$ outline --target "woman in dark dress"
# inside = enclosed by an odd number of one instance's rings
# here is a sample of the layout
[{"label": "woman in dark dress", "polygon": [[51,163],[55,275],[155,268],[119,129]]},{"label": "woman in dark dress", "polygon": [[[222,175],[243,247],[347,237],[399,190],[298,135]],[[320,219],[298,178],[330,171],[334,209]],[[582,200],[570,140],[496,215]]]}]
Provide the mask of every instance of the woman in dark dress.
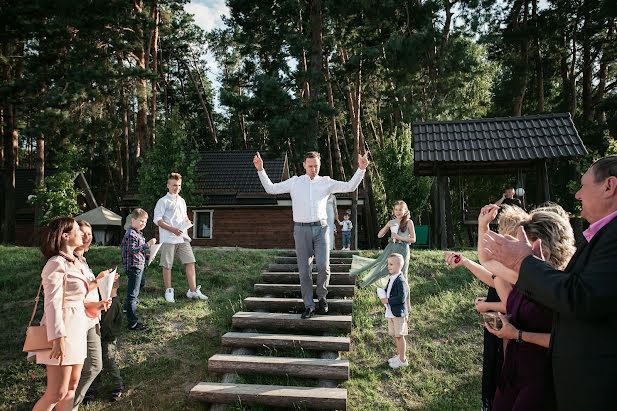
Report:
[{"label": "woman in dark dress", "polygon": [[[510,321],[500,314],[503,324],[501,330],[495,330],[485,323],[486,329],[493,334],[504,340],[505,352],[504,361],[493,403],[493,410],[547,410],[553,407],[553,393],[550,379],[551,373],[550,357],[548,351],[552,321],[552,311],[527,298],[513,286],[499,278],[494,278],[495,287],[502,301],[506,300],[506,313],[511,316]],[[574,252],[574,235],[565,211],[560,206],[553,205],[536,209],[529,214],[515,207],[503,212],[521,216],[521,225],[532,243],[540,241],[542,252],[546,261],[557,269],[564,269]],[[498,265],[486,265],[487,269],[494,273],[505,268]],[[480,311],[486,311],[485,304],[481,302],[475,306]],[[479,246],[479,254],[484,251]],[[496,209],[490,211],[496,214]]]}]

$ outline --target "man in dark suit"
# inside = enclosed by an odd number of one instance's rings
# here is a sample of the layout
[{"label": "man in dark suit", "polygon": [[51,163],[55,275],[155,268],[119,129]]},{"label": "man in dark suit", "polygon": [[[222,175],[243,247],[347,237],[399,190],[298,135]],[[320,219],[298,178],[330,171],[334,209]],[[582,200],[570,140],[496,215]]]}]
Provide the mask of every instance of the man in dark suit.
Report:
[{"label": "man in dark suit", "polygon": [[539,245],[531,247],[523,230],[519,229],[518,241],[490,232],[483,239],[487,256],[513,271],[503,276],[528,297],[552,309],[554,313],[551,341],[552,364],[557,406],[559,410],[594,410],[615,409],[614,393],[617,388],[617,156],[609,156],[595,162],[581,178],[581,188],[576,194],[576,198],[582,202],[582,215],[591,225],[584,233],[587,242],[579,248],[564,271],[556,270],[543,261]]}]

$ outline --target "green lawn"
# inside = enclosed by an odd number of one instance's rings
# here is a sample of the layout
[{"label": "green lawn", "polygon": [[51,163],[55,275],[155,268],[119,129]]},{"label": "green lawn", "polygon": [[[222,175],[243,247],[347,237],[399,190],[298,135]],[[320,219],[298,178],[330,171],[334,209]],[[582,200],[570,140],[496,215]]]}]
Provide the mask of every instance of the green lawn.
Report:
[{"label": "green lawn", "polygon": [[[473,298],[485,294],[485,288],[464,269],[449,269],[443,262],[442,252],[433,251],[414,251],[410,264],[412,318],[408,343],[409,367],[395,372],[387,366],[386,360],[395,353],[394,341],[386,332],[383,310],[372,288],[357,291],[354,303],[354,328],[352,334],[352,351],[342,357],[351,360],[351,380],[343,384],[349,391],[348,410],[380,409],[463,409],[476,410],[480,408],[482,334],[473,305]],[[119,363],[127,391],[122,400],[112,405],[102,400],[94,403],[88,410],[111,409],[173,410],[202,409],[206,407],[188,399],[188,392],[198,381],[218,381],[218,377],[207,373],[207,359],[215,353],[228,352],[220,344],[220,336],[230,330],[232,314],[243,309],[242,300],[252,294],[252,285],[258,281],[260,272],[273,259],[274,251],[210,250],[196,250],[198,283],[210,298],[206,304],[184,298],[187,286],[181,265],[173,266],[173,285],[176,289],[176,305],[170,305],[164,302],[162,277],[156,265],[146,270],[147,284],[140,298],[138,313],[151,329],[143,333],[123,333],[119,343]],[[30,409],[45,389],[45,367],[26,362],[21,349],[24,333],[40,278],[41,263],[38,249],[0,246],[0,315],[3,332],[0,337],[0,409]],[[88,261],[95,272],[121,264],[119,249],[115,247],[96,247],[87,254]],[[302,380],[270,377],[242,376],[240,381],[256,383],[308,384]],[[237,404],[230,409],[268,409]],[[126,276],[121,276],[120,296],[126,288]],[[475,257],[474,252],[466,252],[467,257]],[[307,356],[312,353],[288,353]],[[263,349],[262,354],[274,354]]]}]

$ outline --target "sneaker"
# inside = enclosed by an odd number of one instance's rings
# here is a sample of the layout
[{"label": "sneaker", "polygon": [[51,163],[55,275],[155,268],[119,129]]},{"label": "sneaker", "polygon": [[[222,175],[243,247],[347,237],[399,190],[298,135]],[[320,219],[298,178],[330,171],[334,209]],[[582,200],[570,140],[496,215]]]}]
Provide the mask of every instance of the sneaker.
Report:
[{"label": "sneaker", "polygon": [[167,288],[165,292],[165,300],[170,303],[175,303],[174,294],[174,289],[172,288]]},{"label": "sneaker", "polygon": [[409,366],[408,361],[402,362],[398,356],[388,365],[393,369],[397,369],[399,368]]},{"label": "sneaker", "polygon": [[129,325],[128,328],[131,331],[144,331],[148,329],[146,326],[141,323],[136,323],[132,326]]},{"label": "sneaker", "polygon": [[208,297],[200,292],[201,285],[198,285],[195,291],[187,291],[187,294],[186,294],[189,299],[196,299],[204,301],[208,300]]},{"label": "sneaker", "polygon": [[388,359],[388,363],[391,364],[394,360],[399,359],[399,356],[397,355],[394,356]]},{"label": "sneaker", "polygon": [[83,406],[84,405],[88,405],[94,402],[95,401],[96,393],[95,391],[89,390],[88,390],[85,395],[82,401]]},{"label": "sneaker", "polygon": [[112,390],[111,395],[111,401],[113,402],[118,401],[121,397],[124,390],[124,386],[122,385]]}]

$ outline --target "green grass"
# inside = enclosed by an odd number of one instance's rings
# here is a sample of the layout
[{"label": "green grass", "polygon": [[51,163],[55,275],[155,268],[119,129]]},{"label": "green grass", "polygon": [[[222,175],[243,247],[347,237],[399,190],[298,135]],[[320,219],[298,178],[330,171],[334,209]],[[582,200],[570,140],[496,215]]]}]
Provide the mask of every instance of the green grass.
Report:
[{"label": "green grass", "polygon": [[[387,333],[383,310],[373,287],[357,291],[354,303],[352,350],[342,356],[351,361],[351,379],[341,385],[348,389],[348,410],[446,409],[475,410],[480,409],[482,334],[473,305],[473,299],[486,293],[485,288],[464,269],[449,269],[443,262],[443,253],[435,251],[413,251],[409,271],[412,307],[408,345],[409,367],[394,371],[387,366],[387,361],[395,352],[394,340]],[[175,265],[171,276],[177,303],[169,306],[163,299],[164,288],[159,266],[154,265],[146,270],[147,282],[138,303],[138,315],[151,328],[145,333],[124,332],[119,339],[119,364],[127,391],[125,397],[115,405],[97,400],[88,410],[112,409],[169,410],[205,409],[205,405],[188,400],[188,392],[198,381],[220,381],[219,376],[207,374],[207,360],[212,354],[230,352],[219,344],[221,335],[230,330],[232,314],[243,309],[242,299],[253,294],[252,285],[258,281],[260,272],[273,259],[274,251],[209,250],[196,250],[198,283],[210,298],[208,303],[187,300],[184,296],[187,286],[182,265]],[[25,329],[39,282],[42,265],[38,249],[0,246],[0,322],[3,332],[0,338],[0,409],[30,409],[46,387],[44,366],[26,362],[21,350]],[[95,247],[86,255],[94,273],[120,264],[120,249],[113,247]],[[291,385],[312,385],[313,381],[294,378],[242,375],[237,382]],[[230,410],[265,410],[273,408],[234,404]],[[315,353],[284,350],[285,355],[311,356]],[[124,300],[126,277],[121,275],[120,298]],[[260,355],[281,355],[263,348]],[[465,251],[465,255],[474,259],[474,251]]]}]

